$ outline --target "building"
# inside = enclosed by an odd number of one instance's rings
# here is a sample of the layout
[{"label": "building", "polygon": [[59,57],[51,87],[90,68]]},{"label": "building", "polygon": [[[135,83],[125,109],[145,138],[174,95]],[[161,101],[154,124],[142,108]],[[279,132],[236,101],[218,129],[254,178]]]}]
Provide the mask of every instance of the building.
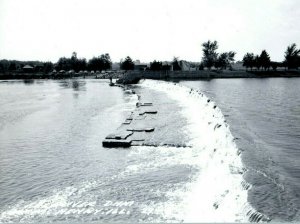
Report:
[{"label": "building", "polygon": [[247,69],[243,66],[243,62],[242,61],[238,61],[236,62],[232,64],[231,63],[232,70],[245,70]]},{"label": "building", "polygon": [[134,70],[139,71],[145,71],[148,66],[146,63],[141,63],[140,60],[136,60],[134,63]]},{"label": "building", "polygon": [[199,66],[197,63],[190,62],[183,60],[182,60],[178,61],[178,62],[181,69],[181,71],[194,71],[198,70]]},{"label": "building", "polygon": [[34,70],[34,68],[33,67],[29,65],[26,65],[22,68],[24,72],[33,72]]}]

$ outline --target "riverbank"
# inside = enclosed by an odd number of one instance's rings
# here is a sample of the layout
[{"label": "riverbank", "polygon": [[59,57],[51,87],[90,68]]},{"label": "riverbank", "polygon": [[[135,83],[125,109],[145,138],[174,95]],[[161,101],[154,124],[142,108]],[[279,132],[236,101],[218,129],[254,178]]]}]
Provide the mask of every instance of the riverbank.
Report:
[{"label": "riverbank", "polygon": [[153,79],[170,79],[168,78],[175,79],[202,79],[225,78],[255,78],[276,77],[300,77],[300,71],[296,70],[285,70],[275,71],[271,70],[267,71],[234,71],[226,70],[222,71],[218,70],[199,70],[195,71],[131,71],[126,73],[126,77],[137,77]]},{"label": "riverbank", "polygon": [[70,73],[66,72],[62,73],[55,73],[49,72],[51,73],[35,72],[28,73],[24,72],[10,72],[0,73],[0,80],[19,79],[60,79],[79,78],[87,78],[94,79],[92,78],[99,79],[107,79],[111,77],[114,79],[118,79],[119,78],[123,75],[123,71],[109,71],[102,73],[99,72],[95,73],[89,72],[84,72],[75,73],[75,72]]},{"label": "riverbank", "polygon": [[54,79],[77,78],[86,78],[107,79],[111,77],[115,79],[123,78],[125,80],[131,80],[144,78],[149,79],[199,79],[232,78],[260,78],[283,77],[289,78],[292,77],[300,77],[300,70],[280,70],[276,71],[272,70],[264,71],[255,71],[257,70],[249,71],[241,70],[237,71],[225,70],[222,71],[218,70],[198,70],[196,71],[126,71],[128,72],[120,71],[111,71],[104,73],[91,73],[87,72],[86,74],[73,73],[73,74],[66,73],[62,74],[44,73],[18,73],[16,72],[0,73],[0,80],[15,79]]}]

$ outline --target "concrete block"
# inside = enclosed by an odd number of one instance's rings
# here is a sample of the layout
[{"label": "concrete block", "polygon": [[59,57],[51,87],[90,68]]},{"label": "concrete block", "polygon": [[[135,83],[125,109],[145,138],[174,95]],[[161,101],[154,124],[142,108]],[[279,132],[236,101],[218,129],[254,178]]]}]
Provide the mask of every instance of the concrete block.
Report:
[{"label": "concrete block", "polygon": [[131,146],[131,140],[125,140],[109,139],[105,139],[102,143],[103,147],[112,148],[116,147],[120,147],[127,148]]}]

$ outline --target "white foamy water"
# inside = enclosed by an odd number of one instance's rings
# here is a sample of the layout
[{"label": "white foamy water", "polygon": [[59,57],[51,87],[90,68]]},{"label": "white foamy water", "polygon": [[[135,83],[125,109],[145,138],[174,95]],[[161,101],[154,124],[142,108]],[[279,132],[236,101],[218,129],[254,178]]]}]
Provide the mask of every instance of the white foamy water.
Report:
[{"label": "white foamy water", "polygon": [[[145,206],[145,212],[151,213],[152,212],[162,213],[167,220],[180,220],[186,222],[249,222],[249,217],[253,221],[258,221],[262,219],[262,215],[254,210],[247,202],[247,191],[250,185],[245,182],[243,178],[243,174],[246,170],[243,166],[240,156],[240,152],[235,143],[229,127],[220,109],[202,93],[180,85],[161,81],[145,80],[141,86],[157,91],[163,91],[172,99],[177,101],[182,108],[181,113],[187,119],[188,123],[185,129],[191,137],[191,141],[187,144],[192,145],[192,149],[182,149],[177,158],[172,161],[198,167],[199,171],[185,187],[174,191],[169,192],[169,198],[175,198],[181,202],[176,204],[172,199],[155,206],[154,210],[152,206]],[[248,216],[255,214],[255,219]]]}]

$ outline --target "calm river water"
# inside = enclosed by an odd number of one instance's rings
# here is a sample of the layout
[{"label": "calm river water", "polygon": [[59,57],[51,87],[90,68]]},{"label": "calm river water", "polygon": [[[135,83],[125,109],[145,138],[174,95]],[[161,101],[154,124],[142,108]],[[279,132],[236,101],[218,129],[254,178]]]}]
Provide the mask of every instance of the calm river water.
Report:
[{"label": "calm river water", "polygon": [[[170,119],[175,112],[177,119],[182,119],[179,128],[183,136],[190,137],[191,148],[161,147],[133,147],[129,149],[104,149],[101,143],[105,136],[115,131],[134,108],[138,99],[136,95],[127,94],[120,88],[110,88],[107,80],[64,80],[0,81],[0,223],[13,222],[93,221],[112,222],[120,221],[131,222],[171,221],[175,222],[188,221],[216,221],[241,222],[265,220],[286,221],[300,221],[300,79],[274,79],[223,79],[207,81],[182,81],[178,84],[147,80],[138,85],[139,90],[143,95],[143,89],[152,90],[154,98],[164,97],[170,104]],[[215,110],[196,92],[191,95],[190,88],[200,91],[220,108]],[[220,124],[216,129],[210,124]],[[236,153],[241,150],[241,157]]]}]

